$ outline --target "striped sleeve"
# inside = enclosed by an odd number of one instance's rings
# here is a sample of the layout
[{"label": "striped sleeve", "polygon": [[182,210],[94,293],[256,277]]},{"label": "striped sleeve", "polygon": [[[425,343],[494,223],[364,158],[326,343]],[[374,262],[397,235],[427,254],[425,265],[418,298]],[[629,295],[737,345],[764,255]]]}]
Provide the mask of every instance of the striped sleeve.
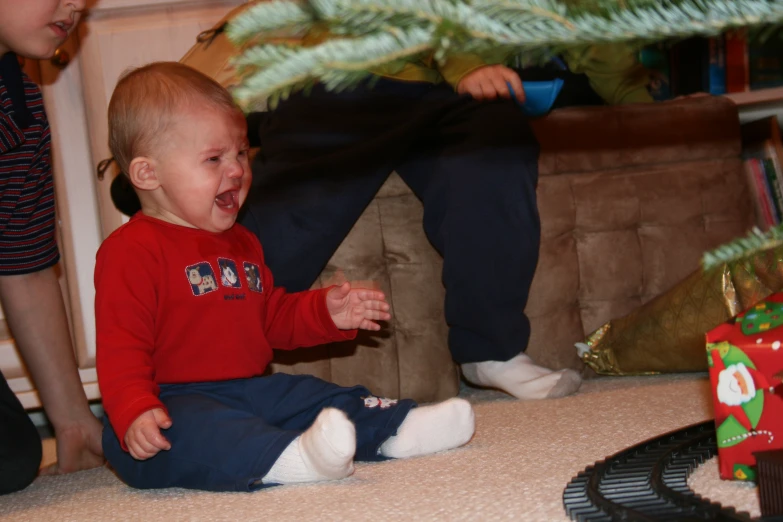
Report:
[{"label": "striped sleeve", "polygon": [[26,106],[33,117],[32,124],[22,130],[13,120],[13,104],[0,77],[0,275],[16,275],[39,271],[56,264],[59,259],[56,236],[54,185],[50,159],[51,137],[40,91],[37,86],[25,77],[24,89]]}]

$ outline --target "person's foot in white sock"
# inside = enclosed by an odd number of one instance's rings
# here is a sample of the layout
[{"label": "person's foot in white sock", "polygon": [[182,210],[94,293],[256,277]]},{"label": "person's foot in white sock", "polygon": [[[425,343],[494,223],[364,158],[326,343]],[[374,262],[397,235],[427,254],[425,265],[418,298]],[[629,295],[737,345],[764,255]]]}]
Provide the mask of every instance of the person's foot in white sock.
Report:
[{"label": "person's foot in white sock", "polygon": [[311,427],[289,444],[266,475],[260,481],[265,484],[274,483],[285,484],[314,482],[327,480],[342,479],[352,474],[354,470],[353,459],[356,449],[356,437],[354,425],[343,412],[334,408],[325,408],[318,416]]},{"label": "person's foot in white sock", "polygon": [[379,453],[384,456],[394,458],[404,458],[429,454],[462,446],[470,440],[475,430],[475,422],[473,410],[469,402],[459,398],[453,398],[434,405],[418,407],[411,410],[398,429],[396,434],[384,442],[379,449]]},{"label": "person's foot in white sock", "polygon": [[581,384],[581,376],[576,372],[569,369],[554,371],[538,366],[523,352],[508,361],[486,361],[475,363],[465,363],[461,365],[462,374],[468,382],[475,385],[499,389],[520,399],[539,399],[564,397],[577,391]]}]

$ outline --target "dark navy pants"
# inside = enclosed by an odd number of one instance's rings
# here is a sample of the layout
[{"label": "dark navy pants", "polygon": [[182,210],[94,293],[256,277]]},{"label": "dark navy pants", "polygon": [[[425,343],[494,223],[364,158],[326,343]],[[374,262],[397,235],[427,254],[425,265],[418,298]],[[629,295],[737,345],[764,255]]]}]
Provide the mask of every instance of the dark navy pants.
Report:
[{"label": "dark navy pants", "polygon": [[261,119],[255,130],[262,146],[253,166],[253,183],[241,222],[258,236],[277,284],[295,292],[309,288],[390,173],[395,169],[423,203],[425,234],[444,258],[442,278],[446,290],[445,317],[449,327],[449,346],[456,363],[509,359],[526,349],[531,329],[524,311],[538,258],[540,229],[536,198],[539,147],[528,121],[512,101],[481,102],[456,94],[450,86],[380,80],[374,86],[336,94],[316,86],[309,95],[295,95]]},{"label": "dark navy pants", "polygon": [[123,481],[136,489],[176,487],[217,491],[250,491],[269,485],[257,483],[268,472],[285,448],[311,425],[325,406],[342,410],[355,423],[357,442],[356,460],[386,460],[377,452],[383,442],[393,435],[416,403],[409,399],[389,402],[377,400],[366,388],[359,386],[344,388],[311,376],[303,375],[294,376],[278,373],[270,376],[220,382],[168,385],[161,385],[160,398],[167,408],[173,425],[162,433],[171,441],[171,450],[160,452],[150,459],[138,461],[122,449],[113,429],[104,418],[103,447],[106,458]]},{"label": "dark navy pants", "polygon": [[36,428],[2,374],[0,374],[0,495],[21,490],[31,484],[37,475],[42,460],[42,447],[41,440]]}]

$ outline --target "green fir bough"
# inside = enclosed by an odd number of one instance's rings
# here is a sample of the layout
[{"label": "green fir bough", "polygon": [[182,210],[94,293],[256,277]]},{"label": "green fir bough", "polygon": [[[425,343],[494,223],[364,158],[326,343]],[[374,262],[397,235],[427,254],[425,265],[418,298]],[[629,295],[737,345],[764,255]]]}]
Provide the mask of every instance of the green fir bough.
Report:
[{"label": "green fir bough", "polygon": [[[287,96],[293,91],[321,81],[332,91],[349,88],[368,76],[372,68],[417,59],[429,53],[442,62],[448,56],[466,53],[478,54],[492,63],[521,59],[525,63],[541,62],[554,54],[598,43],[623,42],[640,47],[652,42],[698,35],[713,35],[734,27],[773,26],[783,21],[783,0],[373,0],[275,0],[260,3],[239,14],[228,26],[228,36],[245,50],[239,58],[241,83],[235,93],[239,102],[249,108]],[[336,37],[309,48],[283,43],[270,43],[269,37],[296,36],[314,29],[328,30]]]}]

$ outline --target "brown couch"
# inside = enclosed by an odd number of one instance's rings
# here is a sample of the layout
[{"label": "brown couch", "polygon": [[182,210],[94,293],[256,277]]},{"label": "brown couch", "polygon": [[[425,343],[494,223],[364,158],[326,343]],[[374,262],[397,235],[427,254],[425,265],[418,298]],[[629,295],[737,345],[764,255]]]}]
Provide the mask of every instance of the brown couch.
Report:
[{"label": "brown couch", "polygon": [[[526,313],[531,317],[532,335],[527,353],[541,364],[553,368],[583,368],[573,345],[610,318],[621,316],[668,289],[696,269],[702,252],[744,233],[752,222],[752,209],[740,158],[739,122],[735,105],[725,98],[701,97],[650,105],[561,109],[534,123],[541,144],[539,202],[542,226],[541,255]],[[421,204],[396,174],[391,176],[321,274],[321,283],[327,282],[339,268],[350,279],[377,280],[390,299],[394,318],[380,335],[363,335],[355,342],[278,354],[272,370],[313,374],[344,385],[363,384],[381,396],[408,397],[424,402],[456,396],[459,376],[446,345],[447,329],[443,316],[443,289],[440,276],[441,260],[423,234]]]}]

